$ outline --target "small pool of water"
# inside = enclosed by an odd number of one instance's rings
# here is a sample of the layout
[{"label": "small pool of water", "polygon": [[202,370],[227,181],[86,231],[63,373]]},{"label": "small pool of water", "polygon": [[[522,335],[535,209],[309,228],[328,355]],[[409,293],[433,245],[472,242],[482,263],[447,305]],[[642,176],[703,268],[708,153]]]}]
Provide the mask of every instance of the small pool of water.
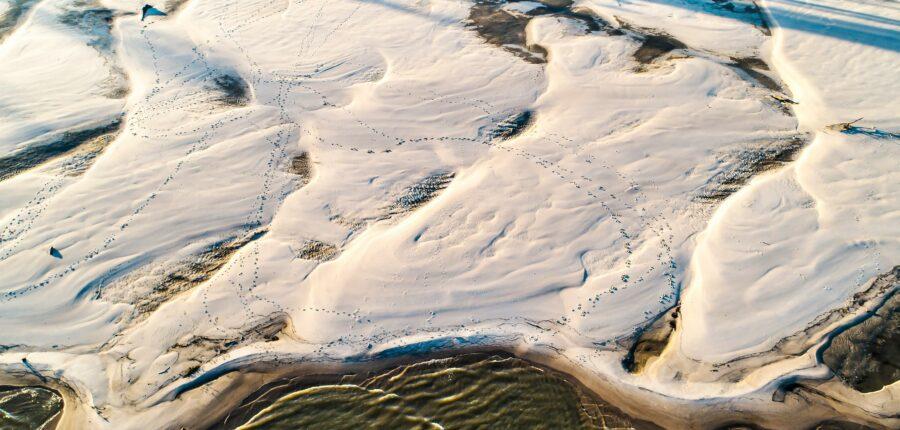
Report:
[{"label": "small pool of water", "polygon": [[651,425],[635,421],[616,409],[595,399],[557,373],[533,365],[517,358],[480,355],[438,359],[396,368],[355,383],[314,385],[295,389],[268,402],[268,406],[256,412],[239,429],[449,429],[536,429],[657,428]]},{"label": "small pool of water", "polygon": [[46,430],[53,429],[62,410],[63,404],[62,398],[54,391],[40,387],[20,387],[0,386],[0,429],[7,430]]}]

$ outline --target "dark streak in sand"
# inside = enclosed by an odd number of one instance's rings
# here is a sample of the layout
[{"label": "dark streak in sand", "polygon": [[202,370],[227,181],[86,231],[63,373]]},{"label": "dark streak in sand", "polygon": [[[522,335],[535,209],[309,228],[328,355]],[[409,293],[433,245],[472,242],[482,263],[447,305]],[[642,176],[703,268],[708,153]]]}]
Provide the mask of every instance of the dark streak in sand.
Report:
[{"label": "dark streak in sand", "polygon": [[548,54],[547,50],[539,45],[527,43],[525,29],[529,21],[534,17],[547,15],[567,18],[579,21],[586,25],[587,32],[595,32],[608,27],[606,23],[586,9],[571,8],[572,2],[567,0],[540,0],[541,6],[523,14],[513,14],[502,9],[505,4],[517,3],[503,0],[476,0],[469,14],[470,26],[487,42],[502,48],[520,57],[528,62],[537,64],[546,63]]},{"label": "dark streak in sand", "polygon": [[879,390],[885,386],[900,380],[900,294],[896,294],[900,286],[900,266],[895,266],[891,271],[878,277],[875,282],[890,291],[890,297],[866,319],[836,335],[821,355],[823,361],[836,375],[839,379],[856,390],[867,393]]},{"label": "dark streak in sand", "polygon": [[117,118],[110,123],[92,128],[63,132],[61,136],[44,143],[31,144],[22,149],[0,158],[0,180],[4,180],[37,166],[54,158],[71,153],[80,147],[93,141],[118,132],[121,120]]}]

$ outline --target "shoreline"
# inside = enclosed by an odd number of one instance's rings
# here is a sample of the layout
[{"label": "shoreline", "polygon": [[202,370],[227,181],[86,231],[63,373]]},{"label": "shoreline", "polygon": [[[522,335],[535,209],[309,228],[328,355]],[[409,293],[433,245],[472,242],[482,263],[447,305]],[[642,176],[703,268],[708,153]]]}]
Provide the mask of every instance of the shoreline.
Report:
[{"label": "shoreline", "polygon": [[[887,421],[897,421],[889,417],[880,423],[849,405],[839,405],[814,388],[816,381],[808,380],[793,382],[813,385],[804,390],[783,392],[781,402],[773,401],[774,394],[781,391],[773,388],[770,395],[760,390],[757,394],[732,398],[678,399],[625,383],[617,383],[606,376],[578,365],[554,349],[503,345],[481,345],[439,350],[421,354],[410,354],[371,360],[343,361],[312,361],[275,364],[270,361],[252,361],[235,366],[202,384],[158,400],[154,404],[177,399],[186,403],[180,424],[192,428],[212,428],[240,406],[250,396],[275,383],[292,379],[315,386],[315,380],[341,375],[381,373],[397,367],[428,361],[472,354],[498,355],[518,358],[536,367],[549,370],[575,386],[590,398],[609,405],[636,421],[645,421],[667,429],[722,429],[740,425],[766,429],[814,429],[818,424],[837,422],[881,428],[891,428]],[[192,390],[200,387],[207,387],[220,393],[205,404],[191,404]],[[859,429],[866,427],[845,427]]]},{"label": "shoreline", "polygon": [[508,351],[486,349],[482,351],[461,353],[453,351],[438,356],[420,357],[407,357],[398,364],[375,363],[363,372],[349,373],[345,372],[311,373],[276,379],[260,387],[244,399],[217,423],[205,428],[209,430],[233,430],[251,419],[263,409],[285,396],[299,391],[315,387],[346,385],[358,386],[371,378],[381,378],[399,369],[405,369],[424,364],[432,364],[441,369],[464,367],[473,364],[496,359],[502,360],[511,359],[555,377],[572,388],[579,398],[581,407],[586,408],[593,405],[603,408],[603,416],[611,416],[628,420],[644,430],[662,429],[654,424],[627,415],[612,404],[597,396],[594,392],[570,375],[532,361],[526,360]]},{"label": "shoreline", "polygon": [[[762,389],[751,395],[729,398],[683,399],[667,396],[624,382],[617,383],[610,377],[577,364],[562,352],[551,347],[494,344],[490,345],[472,345],[385,357],[355,356],[351,359],[311,361],[294,356],[286,360],[252,356],[226,363],[166,393],[160,392],[156,399],[142,405],[151,417],[162,420],[159,429],[216,429],[233,412],[242,407],[247,400],[268,387],[287,381],[291,387],[287,394],[299,387],[341,383],[380,374],[395,368],[430,361],[471,355],[494,356],[517,358],[537,368],[551,372],[572,385],[588,399],[611,407],[635,422],[645,422],[666,429],[707,429],[714,430],[734,428],[767,429],[817,429],[819,424],[840,422],[857,426],[831,427],[827,429],[849,430],[889,428],[899,417],[884,417],[880,420],[830,398],[815,388],[821,381],[801,380],[776,385],[793,385],[802,389]],[[57,417],[56,430],[91,428],[92,416],[98,416],[101,411],[83,402],[78,392],[63,381],[51,378],[45,383],[25,371],[0,373],[0,385],[19,386],[41,386],[56,391],[63,399],[63,410]],[[782,395],[781,401],[772,400],[775,393]],[[170,403],[164,408],[153,408],[163,403]]]},{"label": "shoreline", "polygon": [[88,420],[83,405],[75,391],[65,383],[53,378],[47,378],[43,381],[31,373],[0,372],[0,387],[15,388],[43,388],[56,394],[62,399],[62,409],[47,423],[51,424],[40,430],[84,430],[83,424]]}]

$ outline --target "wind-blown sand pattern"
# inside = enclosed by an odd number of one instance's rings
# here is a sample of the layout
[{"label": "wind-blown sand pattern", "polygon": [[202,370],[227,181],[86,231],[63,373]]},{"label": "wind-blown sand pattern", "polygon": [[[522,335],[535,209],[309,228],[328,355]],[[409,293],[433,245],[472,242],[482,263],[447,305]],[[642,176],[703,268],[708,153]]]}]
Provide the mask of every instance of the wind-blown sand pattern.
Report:
[{"label": "wind-blown sand pattern", "polygon": [[827,420],[889,429],[900,426],[900,391],[890,345],[896,338],[895,273],[900,256],[900,96],[900,10],[890,2],[843,0],[584,0],[576,1],[346,0],[191,0],[154,3],[168,15],[140,17],[142,3],[120,0],[0,1],[0,384],[51,387],[65,399],[60,429],[202,428],[215,423],[253,391],[281,377],[325,370],[337,374],[411,363],[409,358],[476,350],[503,350],[567,373],[628,416],[667,428],[814,428]]}]

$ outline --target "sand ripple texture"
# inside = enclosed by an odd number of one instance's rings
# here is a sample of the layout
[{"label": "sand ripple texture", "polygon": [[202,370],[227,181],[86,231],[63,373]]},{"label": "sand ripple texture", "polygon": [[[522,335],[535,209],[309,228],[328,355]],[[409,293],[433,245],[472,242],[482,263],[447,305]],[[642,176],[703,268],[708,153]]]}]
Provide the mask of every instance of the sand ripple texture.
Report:
[{"label": "sand ripple texture", "polygon": [[[286,368],[299,363],[364,361],[455,348],[487,346],[545,354],[589,385],[616,398],[653,402],[657,414],[684,424],[699,418],[690,407],[765,410],[783,381],[830,378],[816,352],[830,336],[876,304],[855,305],[854,297],[900,262],[899,119],[900,11],[888,2],[763,0],[759,1],[602,0],[529,2],[434,0],[203,0],[157,2],[169,15],[141,18],[139,2],[119,0],[6,1],[0,1],[0,313],[0,373],[28,385],[43,377],[82,407],[61,420],[74,428],[142,428],[149,419],[168,429],[190,424],[206,405],[224,401],[236,370]],[[818,388],[857,421],[896,425],[898,388],[894,383],[877,392],[859,393],[843,386]],[[678,305],[681,309],[664,350],[632,375],[621,364],[636,336]],[[775,408],[785,415],[793,407],[786,401]]]}]

